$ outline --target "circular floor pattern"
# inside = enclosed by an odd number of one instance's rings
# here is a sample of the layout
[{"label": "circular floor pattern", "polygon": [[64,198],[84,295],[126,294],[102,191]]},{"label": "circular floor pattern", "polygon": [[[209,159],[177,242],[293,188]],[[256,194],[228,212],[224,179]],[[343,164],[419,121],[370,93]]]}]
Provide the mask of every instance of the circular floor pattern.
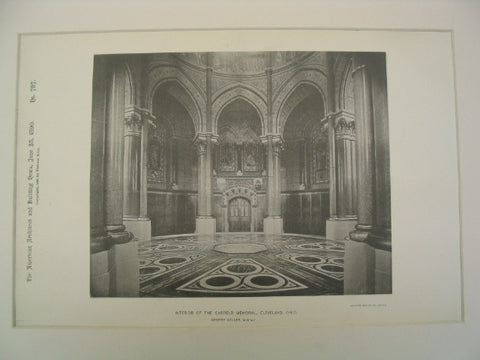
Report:
[{"label": "circular floor pattern", "polygon": [[155,274],[159,272],[162,272],[166,270],[166,267],[162,266],[147,266],[149,267],[144,267],[139,269],[140,275],[151,275]]},{"label": "circular floor pattern", "polygon": [[250,244],[246,243],[248,244],[225,244],[215,245],[214,250],[219,252],[231,254],[247,254],[256,253],[267,250],[267,247],[263,245],[257,244]]},{"label": "circular floor pattern", "polygon": [[186,249],[186,246],[184,245],[167,245],[163,244],[156,247],[155,250],[182,250]]},{"label": "circular floor pattern", "polygon": [[344,263],[344,259],[342,258],[331,258],[329,261],[332,263],[339,265],[343,265]]},{"label": "circular floor pattern", "polygon": [[225,273],[235,275],[247,275],[254,274],[258,273],[262,271],[262,267],[258,265],[254,264],[231,264],[223,267],[220,269]]},{"label": "circular floor pattern", "polygon": [[272,274],[264,274],[260,275],[250,275],[244,279],[244,283],[249,286],[260,289],[270,289],[279,288],[283,286],[286,282],[282,277]]},{"label": "circular floor pattern", "polygon": [[327,246],[328,251],[329,250],[344,251],[344,247],[343,247],[336,245],[329,245],[331,246]]},{"label": "circular floor pattern", "polygon": [[206,289],[217,290],[223,290],[231,288],[239,285],[241,281],[238,277],[230,275],[211,275],[200,280],[199,285]]},{"label": "circular floor pattern", "polygon": [[183,263],[187,261],[189,259],[182,257],[168,257],[170,258],[165,258],[158,260],[155,261],[155,264],[160,264],[167,265]]},{"label": "circular floor pattern", "polygon": [[304,263],[311,263],[322,264],[326,262],[326,260],[322,258],[313,256],[296,256],[292,258],[295,260]]},{"label": "circular floor pattern", "polygon": [[319,245],[311,244],[303,244],[298,246],[301,248],[306,249],[319,249],[323,248]]},{"label": "circular floor pattern", "polygon": [[139,261],[139,265],[145,267],[143,266],[150,265],[153,261],[149,259],[148,259],[140,259]]},{"label": "circular floor pattern", "polygon": [[154,250],[151,248],[143,248],[138,250],[138,254],[141,255],[149,253],[150,253]]},{"label": "circular floor pattern", "polygon": [[340,266],[336,265],[323,264],[319,265],[315,265],[317,269],[333,273],[340,273],[344,271],[344,268]]}]

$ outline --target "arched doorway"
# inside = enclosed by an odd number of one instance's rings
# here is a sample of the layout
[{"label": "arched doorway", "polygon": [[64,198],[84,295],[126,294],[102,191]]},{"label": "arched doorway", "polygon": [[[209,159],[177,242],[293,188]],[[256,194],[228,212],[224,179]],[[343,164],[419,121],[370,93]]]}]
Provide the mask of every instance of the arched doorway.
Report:
[{"label": "arched doorway", "polygon": [[229,232],[249,232],[251,229],[251,205],[249,200],[245,198],[241,197],[237,197],[229,200],[228,213]]}]

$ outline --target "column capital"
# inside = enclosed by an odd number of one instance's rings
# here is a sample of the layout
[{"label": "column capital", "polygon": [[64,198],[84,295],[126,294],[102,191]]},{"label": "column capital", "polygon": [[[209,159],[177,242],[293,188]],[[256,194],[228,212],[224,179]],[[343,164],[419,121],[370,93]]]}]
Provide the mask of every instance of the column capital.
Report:
[{"label": "column capital", "polygon": [[348,119],[344,118],[340,118],[335,124],[335,128],[336,138],[339,139],[351,140],[355,140],[355,121]]},{"label": "column capital", "polygon": [[209,132],[201,132],[197,133],[193,141],[194,143],[203,142],[217,143],[218,141],[219,136],[216,134]]},{"label": "column capital", "polygon": [[284,151],[284,142],[282,136],[279,134],[267,134],[260,137],[262,143],[266,146],[268,146],[271,142],[272,146],[273,154],[274,156],[278,156],[283,149]]},{"label": "column capital", "polygon": [[216,144],[218,141],[218,135],[213,133],[197,133],[193,141],[193,143],[197,151],[198,155],[202,155],[206,153],[208,144]]},{"label": "column capital", "polygon": [[355,140],[355,118],[354,114],[344,110],[339,110],[339,111],[332,113],[327,114],[326,118],[330,121],[329,122],[335,131],[335,137],[338,139],[344,139]]},{"label": "column capital", "polygon": [[129,106],[125,109],[124,118],[126,128],[125,129],[126,134],[139,136],[142,128],[144,124],[148,123],[155,127],[153,120],[156,118],[147,110],[133,105]]},{"label": "column capital", "polygon": [[273,134],[267,134],[260,136],[261,142],[264,144],[268,143],[270,141],[274,144],[283,144],[283,139],[281,135],[272,133]]}]

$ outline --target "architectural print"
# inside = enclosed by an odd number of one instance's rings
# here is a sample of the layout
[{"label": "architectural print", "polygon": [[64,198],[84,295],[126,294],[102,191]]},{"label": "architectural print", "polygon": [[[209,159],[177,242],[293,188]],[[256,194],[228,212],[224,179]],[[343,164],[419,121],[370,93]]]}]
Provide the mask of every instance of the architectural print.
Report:
[{"label": "architectural print", "polygon": [[386,60],[386,53],[312,52],[217,52],[213,53],[175,53],[95,55],[93,67],[90,218],[91,232],[91,297],[196,297],[386,294],[392,293],[390,184]]}]

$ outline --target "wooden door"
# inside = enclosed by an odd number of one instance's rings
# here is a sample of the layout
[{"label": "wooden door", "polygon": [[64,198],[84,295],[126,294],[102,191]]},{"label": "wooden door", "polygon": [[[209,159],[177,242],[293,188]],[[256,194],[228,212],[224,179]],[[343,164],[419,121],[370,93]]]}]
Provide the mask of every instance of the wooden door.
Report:
[{"label": "wooden door", "polygon": [[244,198],[239,197],[232,199],[229,203],[229,232],[250,232],[251,220],[251,215],[250,202]]}]

